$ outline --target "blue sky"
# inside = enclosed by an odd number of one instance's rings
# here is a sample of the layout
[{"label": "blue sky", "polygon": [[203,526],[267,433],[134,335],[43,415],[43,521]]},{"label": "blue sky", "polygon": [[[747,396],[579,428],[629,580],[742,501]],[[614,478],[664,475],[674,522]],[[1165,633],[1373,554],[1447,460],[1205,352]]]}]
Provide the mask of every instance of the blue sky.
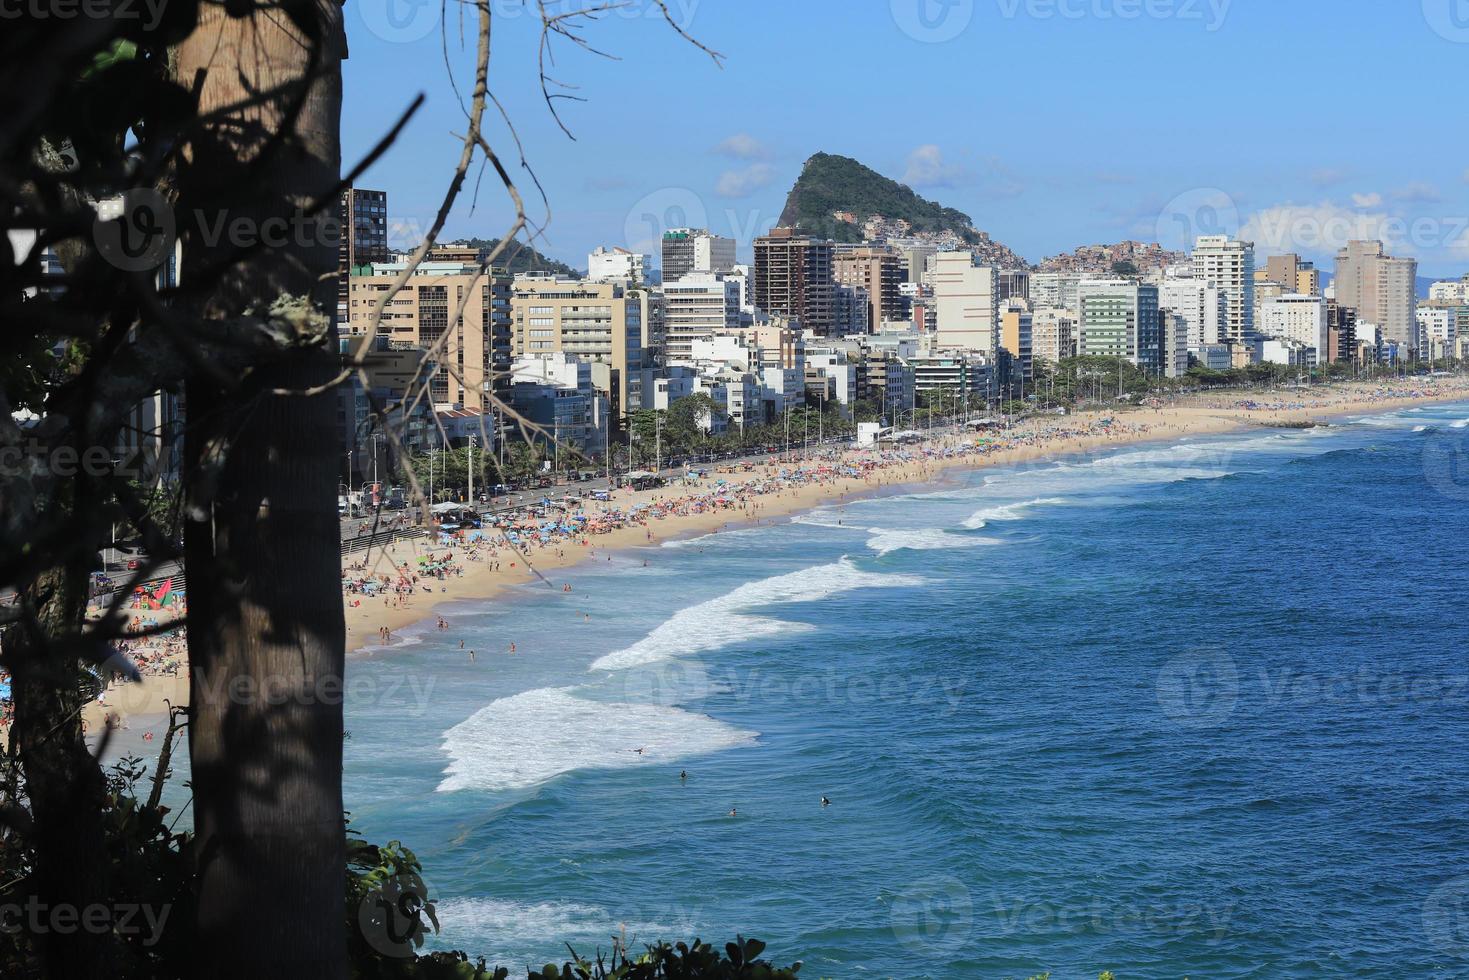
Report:
[{"label": "blue sky", "polygon": [[[774,222],[803,161],[817,150],[848,155],[974,217],[976,224],[1032,261],[1081,245],[1134,238],[1177,246],[1195,233],[1226,231],[1254,239],[1260,254],[1293,250],[1325,259],[1348,237],[1382,237],[1394,253],[1418,256],[1424,275],[1457,275],[1469,268],[1469,156],[1456,110],[1469,57],[1469,0],[667,0],[675,19],[725,58],[722,69],[671,31],[651,0],[632,0],[581,29],[590,44],[619,57],[606,60],[558,40],[554,74],[586,102],[560,103],[574,141],[560,132],[540,96],[537,61],[540,22],[517,0],[491,0],[496,25],[491,84],[514,121],[550,204],[542,251],[581,267],[596,244],[646,247],[663,226],[688,220],[747,243]],[[436,7],[409,0],[366,0],[346,7],[351,56],[345,68],[344,156],[349,163],[367,150],[419,90],[429,99],[402,139],[360,183],[388,191],[390,215],[406,230],[429,223],[455,161],[465,118],[449,82]],[[500,235],[512,214],[502,191],[487,176],[476,208],[456,208],[448,235]],[[491,136],[535,206],[534,218],[547,217],[503,125]],[[473,52],[461,47],[456,7],[450,6],[449,61],[467,92]],[[556,12],[589,4],[554,0]]]}]

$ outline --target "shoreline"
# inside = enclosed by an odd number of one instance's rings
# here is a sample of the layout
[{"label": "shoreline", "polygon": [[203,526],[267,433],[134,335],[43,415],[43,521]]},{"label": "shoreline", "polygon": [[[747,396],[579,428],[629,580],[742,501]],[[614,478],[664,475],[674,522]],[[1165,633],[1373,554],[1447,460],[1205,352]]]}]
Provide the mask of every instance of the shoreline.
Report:
[{"label": "shoreline", "polygon": [[[615,553],[732,530],[778,523],[828,504],[913,491],[951,478],[961,471],[1049,462],[1141,445],[1260,429],[1303,429],[1349,417],[1388,413],[1422,405],[1469,400],[1469,384],[1428,395],[1368,399],[1380,386],[1362,390],[1363,398],[1265,411],[1187,402],[1160,407],[1081,412],[1032,420],[1001,435],[952,434],[922,448],[951,450],[987,438],[1021,441],[992,452],[910,459],[858,476],[842,476],[754,496],[732,509],[651,519],[579,541],[569,539],[532,553],[530,560],[508,549],[492,560],[465,561],[462,574],[432,582],[433,593],[418,593],[396,605],[390,600],[344,594],[347,659],[393,654],[398,644],[391,634],[442,614],[441,608],[449,603],[493,601],[515,587],[541,580],[550,588],[567,586],[554,578],[555,573]],[[142,682],[109,686],[105,704],[94,702],[83,711],[89,731],[100,730],[109,711],[116,712],[125,728],[132,719],[160,732],[166,725],[166,700],[177,706],[188,702],[188,666],[176,675],[148,675]],[[372,552],[371,571],[389,571],[426,553],[463,552],[463,545],[432,545],[426,537]],[[627,509],[656,500],[711,491],[719,474],[712,472],[701,481],[650,491],[616,491],[606,506]],[[1119,431],[1023,441],[1043,434],[1045,427],[1092,428],[1105,418],[1116,419]],[[736,479],[759,478],[783,468],[779,461],[727,476]],[[871,450],[844,450],[839,458],[871,455]],[[374,635],[381,626],[391,631],[387,644]],[[1315,392],[1291,392],[1291,398],[1309,398]]]}]

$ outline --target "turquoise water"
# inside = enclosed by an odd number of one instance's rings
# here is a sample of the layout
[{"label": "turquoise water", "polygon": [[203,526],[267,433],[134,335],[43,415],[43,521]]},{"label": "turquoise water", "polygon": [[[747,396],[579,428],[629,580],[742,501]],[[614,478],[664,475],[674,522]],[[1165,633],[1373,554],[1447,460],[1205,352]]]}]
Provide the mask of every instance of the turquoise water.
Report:
[{"label": "turquoise water", "polygon": [[1085,977],[1109,967],[1125,977],[1469,976],[1469,774],[1464,547],[1469,519],[1469,407],[1457,404],[1362,419],[1325,430],[1250,433],[958,475],[941,488],[822,509],[794,521],[627,552],[557,575],[556,588],[522,589],[511,600],[447,607],[452,630],[410,629],[406,646],[352,662],[345,793],[357,827],[371,839],[399,838],[423,858],[444,928],[439,942],[515,967],[607,947],[614,932],[641,939],[762,937],[776,961],[805,960],[804,976]]}]

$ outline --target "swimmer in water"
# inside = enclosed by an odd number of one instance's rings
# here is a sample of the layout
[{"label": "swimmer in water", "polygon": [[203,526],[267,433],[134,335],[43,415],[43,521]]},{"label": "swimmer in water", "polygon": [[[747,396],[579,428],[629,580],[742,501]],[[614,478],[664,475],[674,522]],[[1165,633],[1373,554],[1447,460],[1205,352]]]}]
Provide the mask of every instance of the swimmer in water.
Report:
[{"label": "swimmer in water", "polygon": [[688,777],[687,771],[683,770],[680,774],[680,779],[685,781]]},{"label": "swimmer in water", "polygon": [[646,751],[644,747],[640,747],[632,750],[630,750],[639,755],[642,756]]},{"label": "swimmer in water", "polygon": [[733,817],[737,817],[737,809],[732,807],[727,816]]},{"label": "swimmer in water", "polygon": [[827,797],[823,795],[820,800],[821,806],[825,807],[831,805],[831,801]]}]

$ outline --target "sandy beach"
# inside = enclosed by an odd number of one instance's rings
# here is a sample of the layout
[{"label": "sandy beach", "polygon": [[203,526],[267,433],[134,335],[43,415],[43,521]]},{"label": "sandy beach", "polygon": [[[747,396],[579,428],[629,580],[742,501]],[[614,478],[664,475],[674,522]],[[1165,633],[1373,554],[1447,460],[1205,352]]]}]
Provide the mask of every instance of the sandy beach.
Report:
[{"label": "sandy beach", "polygon": [[[390,656],[392,633],[432,616],[443,603],[491,599],[510,588],[534,582],[558,590],[570,587],[557,573],[585,561],[608,560],[614,551],[780,520],[827,504],[933,483],[952,470],[1010,466],[1115,449],[1142,443],[1235,432],[1257,427],[1294,427],[1329,423],[1337,417],[1399,410],[1428,402],[1469,399],[1469,382],[1458,378],[1435,378],[1399,384],[1346,384],[1257,395],[1229,392],[1193,394],[1174,404],[1043,417],[1005,431],[950,436],[923,446],[908,447],[911,459],[893,459],[859,477],[835,475],[741,499],[729,509],[657,517],[604,533],[560,540],[525,555],[510,548],[501,535],[487,528],[474,556],[457,544],[442,545],[425,537],[349,556],[353,575],[393,575],[429,555],[453,554],[459,572],[440,579],[425,577],[419,587],[401,595],[345,595],[346,645],[350,656]],[[134,719],[162,732],[166,701],[178,706],[188,700],[187,668],[172,676],[148,675],[140,682],[111,685],[102,702],[91,704],[83,715],[92,731],[112,712],[123,725]],[[587,510],[614,508],[628,513],[639,507],[719,493],[719,481],[771,480],[801,463],[769,463],[736,472],[711,472],[701,480],[680,481],[658,491],[617,491],[608,502],[586,503]],[[879,459],[878,451],[832,452],[832,462]],[[982,454],[974,454],[980,439],[990,444]],[[391,641],[381,646],[384,628]]]}]

